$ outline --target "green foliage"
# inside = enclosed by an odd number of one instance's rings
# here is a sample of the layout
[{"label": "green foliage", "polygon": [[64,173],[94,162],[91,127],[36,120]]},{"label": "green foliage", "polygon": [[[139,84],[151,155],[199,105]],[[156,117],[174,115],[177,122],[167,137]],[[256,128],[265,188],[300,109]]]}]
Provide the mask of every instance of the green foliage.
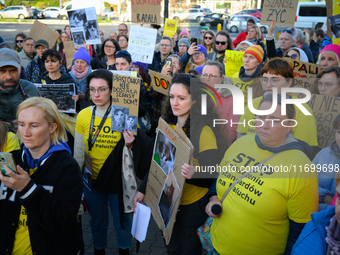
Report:
[{"label": "green foliage", "polygon": [[33,7],[37,7],[35,8],[41,9],[43,4],[46,8],[48,7],[48,3],[50,3],[50,6],[53,7],[59,7],[59,0],[41,1],[34,1],[10,0],[5,0],[6,5],[9,6],[13,5],[17,5],[21,4],[27,6],[30,4]]}]

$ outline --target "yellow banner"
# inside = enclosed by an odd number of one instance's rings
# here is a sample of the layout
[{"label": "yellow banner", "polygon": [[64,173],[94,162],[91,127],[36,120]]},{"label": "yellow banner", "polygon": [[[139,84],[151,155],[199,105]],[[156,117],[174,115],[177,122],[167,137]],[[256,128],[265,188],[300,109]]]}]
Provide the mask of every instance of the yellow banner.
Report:
[{"label": "yellow banner", "polygon": [[225,61],[226,59],[225,68],[225,75],[230,78],[232,78],[234,74],[240,71],[240,69],[243,65],[243,60],[244,52],[242,51],[226,50],[225,53]]}]

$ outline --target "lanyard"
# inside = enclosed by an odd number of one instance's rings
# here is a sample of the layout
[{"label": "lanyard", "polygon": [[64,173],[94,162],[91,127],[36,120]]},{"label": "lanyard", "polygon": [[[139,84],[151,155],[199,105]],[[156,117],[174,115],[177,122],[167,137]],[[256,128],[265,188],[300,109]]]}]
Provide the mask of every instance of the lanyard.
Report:
[{"label": "lanyard", "polygon": [[103,118],[100,123],[100,124],[95,133],[93,137],[92,136],[94,123],[95,117],[96,106],[95,105],[92,112],[91,123],[89,133],[88,144],[89,150],[90,152],[92,148],[99,134],[99,133],[103,126],[111,109],[111,103],[110,105],[106,111]]}]

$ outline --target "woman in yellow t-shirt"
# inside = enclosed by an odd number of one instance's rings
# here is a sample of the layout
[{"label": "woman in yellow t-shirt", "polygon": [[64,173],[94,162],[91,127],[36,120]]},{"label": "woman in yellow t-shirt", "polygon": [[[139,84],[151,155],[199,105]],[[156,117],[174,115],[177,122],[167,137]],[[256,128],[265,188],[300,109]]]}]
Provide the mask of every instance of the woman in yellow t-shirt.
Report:
[{"label": "woman in yellow t-shirt", "polygon": [[[184,164],[181,170],[186,180],[180,204],[169,245],[167,247],[168,254],[190,254],[194,255],[201,254],[201,244],[196,232],[197,228],[203,224],[207,218],[205,211],[206,199],[209,188],[215,175],[209,173],[195,172],[197,167],[206,169],[209,166],[216,166],[220,161],[227,147],[227,137],[222,125],[217,125],[213,128],[213,119],[220,119],[212,99],[207,95],[207,108],[210,112],[206,115],[201,115],[202,100],[201,97],[208,88],[197,79],[185,74],[178,74],[173,77],[171,82],[169,95],[170,99],[166,102],[163,117],[173,128],[178,124],[184,131],[194,146],[193,161],[192,165]],[[144,198],[144,193],[138,192],[135,197],[135,201],[140,201]]]},{"label": "woman in yellow t-shirt", "polygon": [[0,152],[11,152],[11,151],[20,149],[19,141],[18,140],[14,133],[10,132],[8,126],[10,125],[2,121],[0,121]]}]

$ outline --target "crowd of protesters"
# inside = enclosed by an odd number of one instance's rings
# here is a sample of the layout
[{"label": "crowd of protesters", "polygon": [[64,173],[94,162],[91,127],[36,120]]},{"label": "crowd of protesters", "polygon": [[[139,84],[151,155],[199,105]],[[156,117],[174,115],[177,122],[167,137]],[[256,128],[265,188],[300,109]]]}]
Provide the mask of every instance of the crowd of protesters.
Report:
[{"label": "crowd of protesters", "polygon": [[[89,212],[94,255],[106,254],[109,207],[112,215],[120,254],[131,254],[131,217],[137,202],[142,202],[145,194],[159,118],[163,118],[173,129],[179,124],[194,146],[192,159],[180,169],[185,182],[170,241],[166,246],[167,254],[202,254],[202,245],[196,231],[209,217],[213,218],[210,231],[213,248],[211,254],[340,254],[340,175],[339,171],[340,163],[340,114],[331,119],[334,139],[329,147],[319,148],[316,120],[312,110],[306,103],[299,105],[307,109],[308,115],[298,106],[282,104],[284,99],[297,99],[296,95],[280,93],[286,88],[294,87],[294,71],[288,59],[320,65],[324,67],[310,87],[311,93],[340,98],[340,46],[330,42],[323,30],[288,28],[282,30],[276,43],[274,36],[274,22],[269,26],[266,39],[253,19],[248,19],[246,31],[239,33],[235,41],[225,29],[215,33],[207,27],[201,27],[201,37],[191,41],[190,31],[184,29],[170,37],[161,35],[159,25],[153,24],[149,27],[157,30],[156,46],[151,64],[134,61],[128,51],[129,27],[124,23],[107,35],[100,31],[101,44],[75,47],[72,63],[66,63],[64,42],[73,40],[69,25],[55,33],[60,34],[54,46],[43,39],[35,40],[20,32],[14,37],[14,48],[5,42],[0,43],[0,152],[11,152],[17,166],[0,165],[0,254],[84,254],[84,244],[82,238],[81,215],[85,206]],[[112,118],[120,119],[123,111],[112,108],[113,70],[135,72],[140,81],[138,125],[137,136],[129,130],[112,131]],[[257,166],[313,166],[325,166],[329,171],[271,173],[225,172],[202,178],[196,167],[213,166],[242,168]],[[53,100],[42,98],[35,84],[66,84],[75,83],[75,94],[71,97],[76,103],[76,113],[60,113]],[[168,96],[156,91],[149,70],[167,75],[172,78]],[[226,60],[228,51],[242,51],[243,59],[241,68],[228,78],[226,74],[233,63]],[[220,84],[233,85],[241,90],[244,101],[244,115],[235,114],[236,100],[230,89],[221,88]],[[200,99],[210,91],[205,103],[209,114],[201,115],[203,105]],[[215,119],[223,119],[239,125],[214,125]],[[275,100],[277,108],[262,116],[253,112],[270,110]],[[128,175],[135,185],[127,185],[124,174]],[[216,214],[212,208],[218,204],[223,211]]]}]

